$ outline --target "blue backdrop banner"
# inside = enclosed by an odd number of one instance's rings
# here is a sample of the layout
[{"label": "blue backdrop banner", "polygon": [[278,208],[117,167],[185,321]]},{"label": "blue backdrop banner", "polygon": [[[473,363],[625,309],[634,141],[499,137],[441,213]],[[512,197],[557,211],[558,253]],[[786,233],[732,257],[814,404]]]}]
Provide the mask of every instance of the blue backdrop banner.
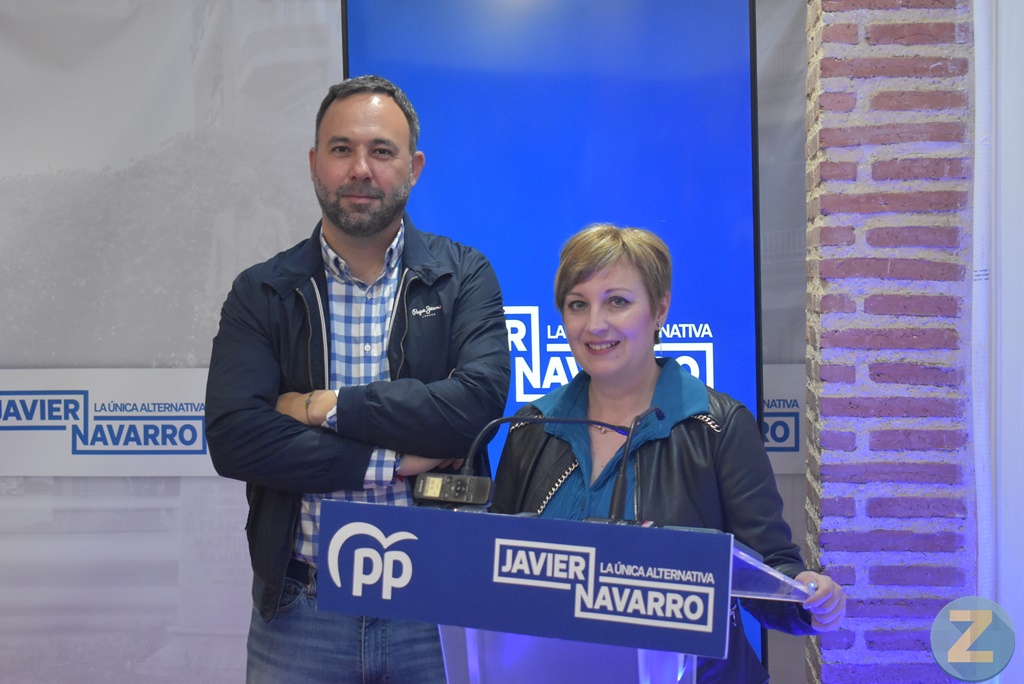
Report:
[{"label": "blue backdrop banner", "polygon": [[751,19],[750,0],[702,2],[551,0],[533,3],[450,0],[422,3],[399,0],[346,0],[346,73],[351,76],[373,73],[391,79],[406,91],[420,115],[426,166],[408,205],[413,220],[422,230],[446,234],[484,251],[497,269],[507,309],[514,378],[507,413],[567,382],[577,372],[553,298],[553,280],[562,243],[585,225],[599,221],[654,230],[670,245],[675,267],[672,302],[659,353],[677,359],[702,381],[734,396],[756,411],[758,366],[756,241]]}]

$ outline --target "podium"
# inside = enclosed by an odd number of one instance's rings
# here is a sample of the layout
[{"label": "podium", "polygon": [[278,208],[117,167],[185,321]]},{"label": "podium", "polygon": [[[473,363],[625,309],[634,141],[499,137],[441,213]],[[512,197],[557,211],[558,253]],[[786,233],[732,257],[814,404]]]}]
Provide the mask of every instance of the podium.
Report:
[{"label": "podium", "polygon": [[321,505],[317,609],[446,625],[680,653],[682,681],[695,681],[695,657],[723,658],[727,651],[731,597],[742,597],[801,602],[811,595],[805,587],[760,562],[758,555],[735,541],[730,534],[711,530],[571,521],[491,514],[480,511],[387,506],[330,500]]}]

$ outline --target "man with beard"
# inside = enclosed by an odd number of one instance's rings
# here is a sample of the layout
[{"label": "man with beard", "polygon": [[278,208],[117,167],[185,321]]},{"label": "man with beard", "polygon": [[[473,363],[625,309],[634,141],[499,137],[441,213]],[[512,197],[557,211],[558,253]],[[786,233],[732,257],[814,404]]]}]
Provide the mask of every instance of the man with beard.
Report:
[{"label": "man with beard", "polygon": [[[366,75],[331,87],[318,112],[314,145],[309,154],[311,178],[323,215],[311,237],[268,261],[246,269],[236,279],[222,309],[220,327],[213,344],[206,399],[206,433],[217,473],[246,482],[250,510],[247,529],[253,572],[253,609],[248,640],[248,682],[444,682],[445,676],[437,626],[316,611],[317,561],[320,504],[325,498],[410,506],[416,474],[461,463],[476,434],[505,409],[510,365],[501,294],[494,271],[482,253],[448,239],[418,231],[403,209],[426,159],[416,148],[420,124],[404,92],[384,79]],[[489,472],[485,453],[474,455],[476,473]]]}]

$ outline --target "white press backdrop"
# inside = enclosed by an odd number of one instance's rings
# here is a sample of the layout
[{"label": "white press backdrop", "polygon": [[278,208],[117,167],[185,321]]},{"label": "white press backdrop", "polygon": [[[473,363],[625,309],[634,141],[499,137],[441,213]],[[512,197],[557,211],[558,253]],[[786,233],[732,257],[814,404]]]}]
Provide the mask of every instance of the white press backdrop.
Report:
[{"label": "white press backdrop", "polygon": [[[3,292],[0,360],[0,549],[0,682],[244,682],[244,637],[248,622],[250,574],[243,530],[246,510],[243,485],[215,477],[207,457],[163,452],[144,438],[113,444],[117,426],[186,424],[202,412],[205,371],[220,304],[235,273],[308,235],[319,215],[309,186],[307,157],[318,101],[342,73],[341,20],[339,1],[113,0],[79,3],[0,1],[0,288]],[[78,421],[41,420],[39,400],[67,398],[60,390],[73,390]]]}]

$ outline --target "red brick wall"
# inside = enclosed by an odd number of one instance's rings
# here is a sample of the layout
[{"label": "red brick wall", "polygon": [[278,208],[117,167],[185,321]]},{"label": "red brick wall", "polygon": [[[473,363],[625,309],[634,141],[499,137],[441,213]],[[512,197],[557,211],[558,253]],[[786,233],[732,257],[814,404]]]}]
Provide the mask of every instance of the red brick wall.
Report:
[{"label": "red brick wall", "polygon": [[810,682],[952,682],[933,661],[929,641],[931,621],[947,601],[976,593],[977,534],[970,421],[971,235],[973,46],[971,0],[809,0],[808,140],[807,153],[808,221],[808,286],[809,542],[826,570],[845,585],[849,600],[845,629],[812,640],[808,656]]}]

